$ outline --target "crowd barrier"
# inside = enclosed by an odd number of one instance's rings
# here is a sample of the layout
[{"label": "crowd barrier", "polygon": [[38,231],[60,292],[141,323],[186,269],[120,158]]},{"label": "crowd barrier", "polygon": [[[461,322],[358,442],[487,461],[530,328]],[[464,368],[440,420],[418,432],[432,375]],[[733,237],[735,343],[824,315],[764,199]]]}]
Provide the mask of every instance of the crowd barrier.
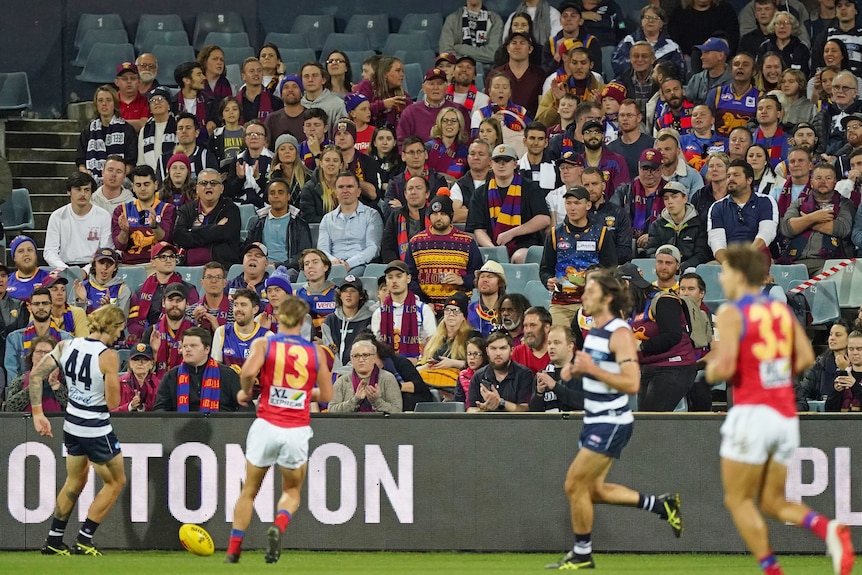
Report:
[{"label": "crowd barrier", "polygon": [[[322,550],[463,550],[493,552],[562,552],[572,544],[567,502],[562,487],[566,470],[576,451],[582,420],[576,415],[423,415],[315,416],[308,476],[301,507],[290,526],[287,547]],[[171,416],[132,415],[111,417],[126,458],[127,486],[95,537],[101,547],[123,549],[181,549],[176,532],[182,523],[199,523],[211,532],[218,548],[226,547],[234,505],[244,474],[243,449],[250,415]],[[646,493],[681,492],[685,531],[682,539],[673,538],[670,527],[654,515],[636,509],[601,506],[593,530],[596,551],[741,553],[745,550],[723,505],[719,469],[719,415],[645,415],[637,415],[633,439],[607,478]],[[55,438],[39,438],[27,416],[0,415],[0,548],[9,550],[38,549],[46,536],[58,486],[65,475],[60,418],[52,419]],[[787,494],[853,526],[862,526],[862,479],[860,473],[862,418],[826,414],[802,416],[803,446],[797,452],[789,474]],[[823,553],[823,544],[804,529],[770,521],[770,538],[777,553]],[[272,521],[279,488],[270,471],[247,533],[247,549],[264,547],[266,524]],[[93,481],[80,500],[67,532],[75,534],[96,489]],[[854,529],[855,544],[862,547],[862,530]]]}]

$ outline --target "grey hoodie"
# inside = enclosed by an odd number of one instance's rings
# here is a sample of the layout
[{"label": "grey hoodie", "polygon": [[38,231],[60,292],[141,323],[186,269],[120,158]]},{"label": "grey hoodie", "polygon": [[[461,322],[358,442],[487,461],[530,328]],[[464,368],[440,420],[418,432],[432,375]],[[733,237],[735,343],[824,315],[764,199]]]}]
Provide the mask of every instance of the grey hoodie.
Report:
[{"label": "grey hoodie", "polygon": [[[124,285],[119,289],[116,302],[112,302],[121,308],[126,316],[128,317],[130,306],[131,292],[128,286]],[[67,287],[68,291],[72,292],[70,295],[71,304],[86,310],[88,305],[87,301],[82,302],[77,300],[74,295],[74,290]],[[122,277],[118,274],[112,278],[101,287],[106,288],[116,285],[124,284]]]},{"label": "grey hoodie", "polygon": [[350,360],[350,348],[356,335],[370,326],[373,313],[379,307],[379,303],[375,301],[369,301],[351,318],[344,318],[343,308],[339,305],[334,312],[326,317],[321,326],[323,345],[329,347],[335,355],[336,362],[335,368],[348,364]]},{"label": "grey hoodie", "polygon": [[315,100],[309,100],[304,94],[301,99],[301,105],[307,109],[316,108],[324,110],[328,116],[327,131],[331,133],[336,121],[347,116],[343,98],[334,94],[328,89],[324,88],[320,95]]}]

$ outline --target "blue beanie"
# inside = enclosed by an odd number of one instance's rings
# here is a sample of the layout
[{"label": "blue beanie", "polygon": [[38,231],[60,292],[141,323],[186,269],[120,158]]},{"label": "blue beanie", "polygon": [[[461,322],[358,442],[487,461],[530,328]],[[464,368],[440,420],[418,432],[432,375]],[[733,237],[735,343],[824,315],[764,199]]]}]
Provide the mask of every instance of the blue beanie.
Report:
[{"label": "blue beanie", "polygon": [[266,288],[273,286],[281,287],[288,295],[292,295],[293,291],[287,269],[283,266],[279,266],[270,276],[266,281]]},{"label": "blue beanie", "polygon": [[28,236],[24,235],[18,235],[11,241],[10,246],[10,250],[11,256],[14,260],[16,249],[22,244],[26,242],[32,243],[34,249],[38,249],[36,243],[34,239]]}]

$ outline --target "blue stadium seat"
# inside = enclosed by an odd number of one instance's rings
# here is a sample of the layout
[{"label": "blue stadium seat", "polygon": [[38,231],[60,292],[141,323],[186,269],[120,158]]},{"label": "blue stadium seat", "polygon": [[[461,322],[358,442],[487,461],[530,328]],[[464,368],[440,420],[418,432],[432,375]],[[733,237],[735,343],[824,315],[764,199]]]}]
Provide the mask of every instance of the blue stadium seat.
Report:
[{"label": "blue stadium seat", "polygon": [[[371,277],[378,278],[384,275],[384,271],[388,264],[380,263],[370,263],[366,265],[364,276],[367,277]],[[376,286],[375,289],[376,292]]]},{"label": "blue stadium seat", "polygon": [[331,33],[326,39],[321,51],[321,58],[328,56],[333,50],[348,51],[364,51],[372,49],[368,38],[365,34],[343,33]]},{"label": "blue stadium seat", "polygon": [[245,24],[240,13],[236,12],[212,13],[214,12],[200,12],[197,17],[193,34],[193,45],[196,50],[200,50],[204,45],[205,39],[210,32],[246,32]]},{"label": "blue stadium seat", "polygon": [[29,87],[28,76],[26,72],[12,72],[10,73],[0,73],[0,114],[4,114],[12,112],[19,112],[30,107],[32,103]]},{"label": "blue stadium seat", "polygon": [[[142,41],[140,46],[137,50],[139,54],[152,52],[157,45],[168,46],[190,46],[186,32],[182,30],[180,31],[151,31],[147,32],[146,36]],[[159,64],[161,68],[161,62]]]},{"label": "blue stadium seat", "polygon": [[112,83],[116,76],[116,66],[125,61],[133,62],[135,58],[134,49],[131,44],[118,44],[96,43],[91,50],[81,74],[75,76],[79,81],[98,84]]},{"label": "blue stadium seat", "polygon": [[176,86],[174,78],[174,72],[177,66],[182,63],[192,61],[195,57],[194,48],[190,46],[157,45],[153,47],[152,52],[159,65],[157,76],[158,81],[163,85],[170,86]]},{"label": "blue stadium seat", "polygon": [[239,264],[233,264],[229,269],[227,275],[227,280],[231,280],[236,277],[237,277],[243,273],[243,266],[240,262]]},{"label": "blue stadium seat", "polygon": [[602,58],[602,70],[597,71],[605,78],[605,82],[610,82],[615,76],[613,72],[612,63],[613,54],[617,46],[606,46],[601,48]]},{"label": "blue stadium seat", "polygon": [[[841,317],[841,311],[839,303],[838,290],[836,282],[830,281],[820,281],[804,290],[802,292],[808,304],[811,317],[811,325],[817,326],[832,323]],[[802,283],[802,281],[790,281],[788,289],[792,289]]]},{"label": "blue stadium seat", "polygon": [[434,49],[427,34],[423,32],[413,32],[407,34],[395,33],[389,34],[383,49],[383,54],[393,54],[398,50],[411,50]]},{"label": "blue stadium seat", "polygon": [[651,283],[657,281],[657,275],[655,269],[655,258],[636,258],[631,261],[641,270],[643,278]]},{"label": "blue stadium seat", "polygon": [[236,64],[241,66],[243,61],[247,58],[252,57],[256,55],[253,48],[248,46],[244,47],[226,47],[222,48],[224,55],[226,64]]},{"label": "blue stadium seat", "polygon": [[423,82],[425,72],[419,63],[410,63],[408,64],[404,64],[404,74],[405,74],[403,86],[406,92],[415,99],[421,91],[421,86]]},{"label": "blue stadium seat", "polygon": [[382,50],[389,32],[389,19],[387,14],[354,14],[348,21],[345,29],[345,33],[356,34],[362,34],[366,36],[373,50]]},{"label": "blue stadium seat", "polygon": [[288,49],[301,49],[310,48],[309,42],[307,36],[303,33],[280,33],[270,32],[265,38],[264,43],[272,43],[278,47],[283,58],[284,56],[284,51]]},{"label": "blue stadium seat", "polygon": [[77,57],[71,62],[71,66],[84,67],[94,46],[99,43],[114,44],[124,44],[128,42],[128,37],[124,29],[92,29],[87,32],[78,50]]},{"label": "blue stadium seat", "polygon": [[436,58],[435,50],[427,49],[421,50],[398,50],[391,54],[406,64],[414,63],[419,64],[421,70],[425,71],[433,68]]},{"label": "blue stadium seat", "polygon": [[[362,64],[367,58],[376,54],[375,50],[369,50],[365,51],[342,51],[349,61],[353,83],[358,84],[361,80],[362,68]],[[325,59],[326,55],[324,54],[321,58],[321,62],[325,64]]]},{"label": "blue stadium seat", "polygon": [[322,49],[327,37],[334,32],[334,18],[330,15],[296,15],[290,32],[295,33],[304,33],[308,39],[309,44],[311,48],[318,51]]},{"label": "blue stadium seat", "polygon": [[524,294],[529,281],[534,281],[540,282],[539,269],[538,264],[528,263],[521,264],[501,263],[505,273],[506,279],[506,289],[507,293],[517,293]]},{"label": "blue stadium seat", "polygon": [[706,285],[706,294],[703,301],[713,314],[720,304],[726,302],[727,298],[718,280],[718,275],[721,270],[721,265],[701,264],[696,267],[696,272],[704,281]]},{"label": "blue stadium seat", "polygon": [[0,206],[0,211],[2,214],[3,227],[5,232],[19,232],[35,228],[35,221],[30,196],[29,190],[25,188],[17,188],[12,190],[12,194],[9,200],[5,201]]},{"label": "blue stadium seat", "polygon": [[443,16],[439,13],[411,13],[405,15],[399,28],[398,32],[402,34],[408,34],[416,32],[425,32],[429,38],[435,39],[439,39],[441,33],[443,22]]},{"label": "blue stadium seat", "polygon": [[789,265],[773,264],[770,268],[770,273],[774,279],[774,283],[780,286],[787,292],[789,284],[793,281],[805,281],[809,279],[807,267],[803,264],[793,264]]},{"label": "blue stadium seat", "polygon": [[136,292],[144,282],[147,276],[146,267],[142,265],[140,266],[121,266],[118,270],[118,276],[122,278],[124,283],[125,283],[132,293]]},{"label": "blue stadium seat", "polygon": [[183,280],[191,284],[197,288],[201,285],[204,270],[203,266],[176,266],[176,272],[181,276]]},{"label": "blue stadium seat", "polygon": [[502,264],[504,263],[508,264],[510,262],[506,246],[495,246],[493,247],[479,247],[479,250],[483,258],[483,263],[488,261],[489,259]]},{"label": "blue stadium seat", "polygon": [[312,242],[312,246],[317,247],[320,223],[310,223],[309,226],[311,234]]},{"label": "blue stadium seat", "polygon": [[365,275],[359,278],[363,286],[369,297],[369,300],[377,301],[377,278]]},{"label": "blue stadium seat", "polygon": [[[279,51],[283,62],[295,62],[301,65],[307,62],[312,62],[316,60],[315,51],[310,48],[291,48],[289,49],[280,49]],[[298,66],[296,72],[299,73]]]},{"label": "blue stadium seat", "polygon": [[[858,261],[850,264],[837,273],[829,277],[826,281],[835,282],[838,290],[839,298],[839,303],[842,308],[858,308],[862,303],[862,263]],[[844,260],[837,259],[825,260],[824,269],[828,269],[835,266]]]},{"label": "blue stadium seat", "polygon": [[244,241],[248,234],[249,227],[252,221],[254,221],[257,215],[255,206],[250,204],[237,204],[240,212],[241,220],[241,240]]},{"label": "blue stadium seat", "polygon": [[551,293],[541,281],[532,280],[527,283],[524,292],[524,294],[533,306],[541,306],[548,308],[551,302]]},{"label": "blue stadium seat", "polygon": [[225,76],[232,86],[236,88],[243,84],[241,77],[240,65],[236,64],[230,64],[225,66]]},{"label": "blue stadium seat", "polygon": [[530,246],[525,259],[525,263],[535,263],[540,265],[544,250],[544,245]]},{"label": "blue stadium seat", "polygon": [[209,32],[204,39],[204,45],[216,45],[222,48],[229,47],[249,47],[251,46],[247,32]]},{"label": "blue stadium seat", "polygon": [[[134,45],[138,53],[150,51],[143,49],[144,42],[149,32],[186,32],[181,18],[178,14],[143,14],[139,17]],[[188,38],[186,34],[186,43],[188,43]]]},{"label": "blue stadium seat", "polygon": [[98,14],[84,13],[79,18],[74,43],[74,48],[80,48],[83,41],[88,31],[95,29],[108,29],[121,30],[125,31],[125,27],[119,14],[114,13]]}]

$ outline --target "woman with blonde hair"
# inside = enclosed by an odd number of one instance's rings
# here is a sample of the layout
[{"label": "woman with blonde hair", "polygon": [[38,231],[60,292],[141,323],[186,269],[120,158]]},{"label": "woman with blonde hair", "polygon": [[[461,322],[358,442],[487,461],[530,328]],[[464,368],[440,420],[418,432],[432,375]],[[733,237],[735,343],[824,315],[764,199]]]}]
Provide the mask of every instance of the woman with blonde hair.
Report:
[{"label": "woman with blonde hair", "polygon": [[330,212],[338,206],[338,202],[335,192],[335,183],[338,175],[345,167],[342,153],[335,145],[324,146],[319,161],[319,166],[314,171],[300,193],[300,212],[307,223],[320,223],[324,215]]},{"label": "woman with blonde hair", "polygon": [[456,180],[464,174],[467,168],[468,148],[466,144],[468,139],[464,127],[463,115],[455,108],[444,108],[438,113],[435,124],[430,133],[432,139],[427,142],[428,156],[427,164],[429,168],[443,175],[447,175]]},{"label": "woman with blonde hair", "polygon": [[459,374],[467,365],[467,343],[473,337],[479,335],[467,320],[468,298],[463,292],[457,292],[446,300],[443,310],[443,319],[439,322],[436,330],[424,347],[421,359],[417,368],[428,386],[436,388],[450,401],[453,397]]},{"label": "woman with blonde hair", "polygon": [[309,172],[301,158],[299,152],[300,145],[295,137],[290,134],[283,134],[276,139],[275,145],[274,156],[267,179],[281,178],[288,182],[291,204],[299,208],[301,192],[310,176]]},{"label": "woman with blonde hair", "polygon": [[806,77],[800,70],[794,69],[785,69],[781,76],[780,89],[784,96],[787,103],[783,107],[783,112],[782,119],[783,123],[795,125],[804,122],[811,122],[816,114],[817,110],[815,105],[811,101],[806,98]]},{"label": "woman with blonde hair", "polygon": [[101,186],[101,174],[109,155],[120,155],[128,165],[135,165],[137,156],[137,136],[134,128],[121,117],[119,97],[116,88],[106,84],[97,88],[93,97],[95,113],[91,121],[81,131],[77,149],[76,164],[79,171],[90,174]]}]

